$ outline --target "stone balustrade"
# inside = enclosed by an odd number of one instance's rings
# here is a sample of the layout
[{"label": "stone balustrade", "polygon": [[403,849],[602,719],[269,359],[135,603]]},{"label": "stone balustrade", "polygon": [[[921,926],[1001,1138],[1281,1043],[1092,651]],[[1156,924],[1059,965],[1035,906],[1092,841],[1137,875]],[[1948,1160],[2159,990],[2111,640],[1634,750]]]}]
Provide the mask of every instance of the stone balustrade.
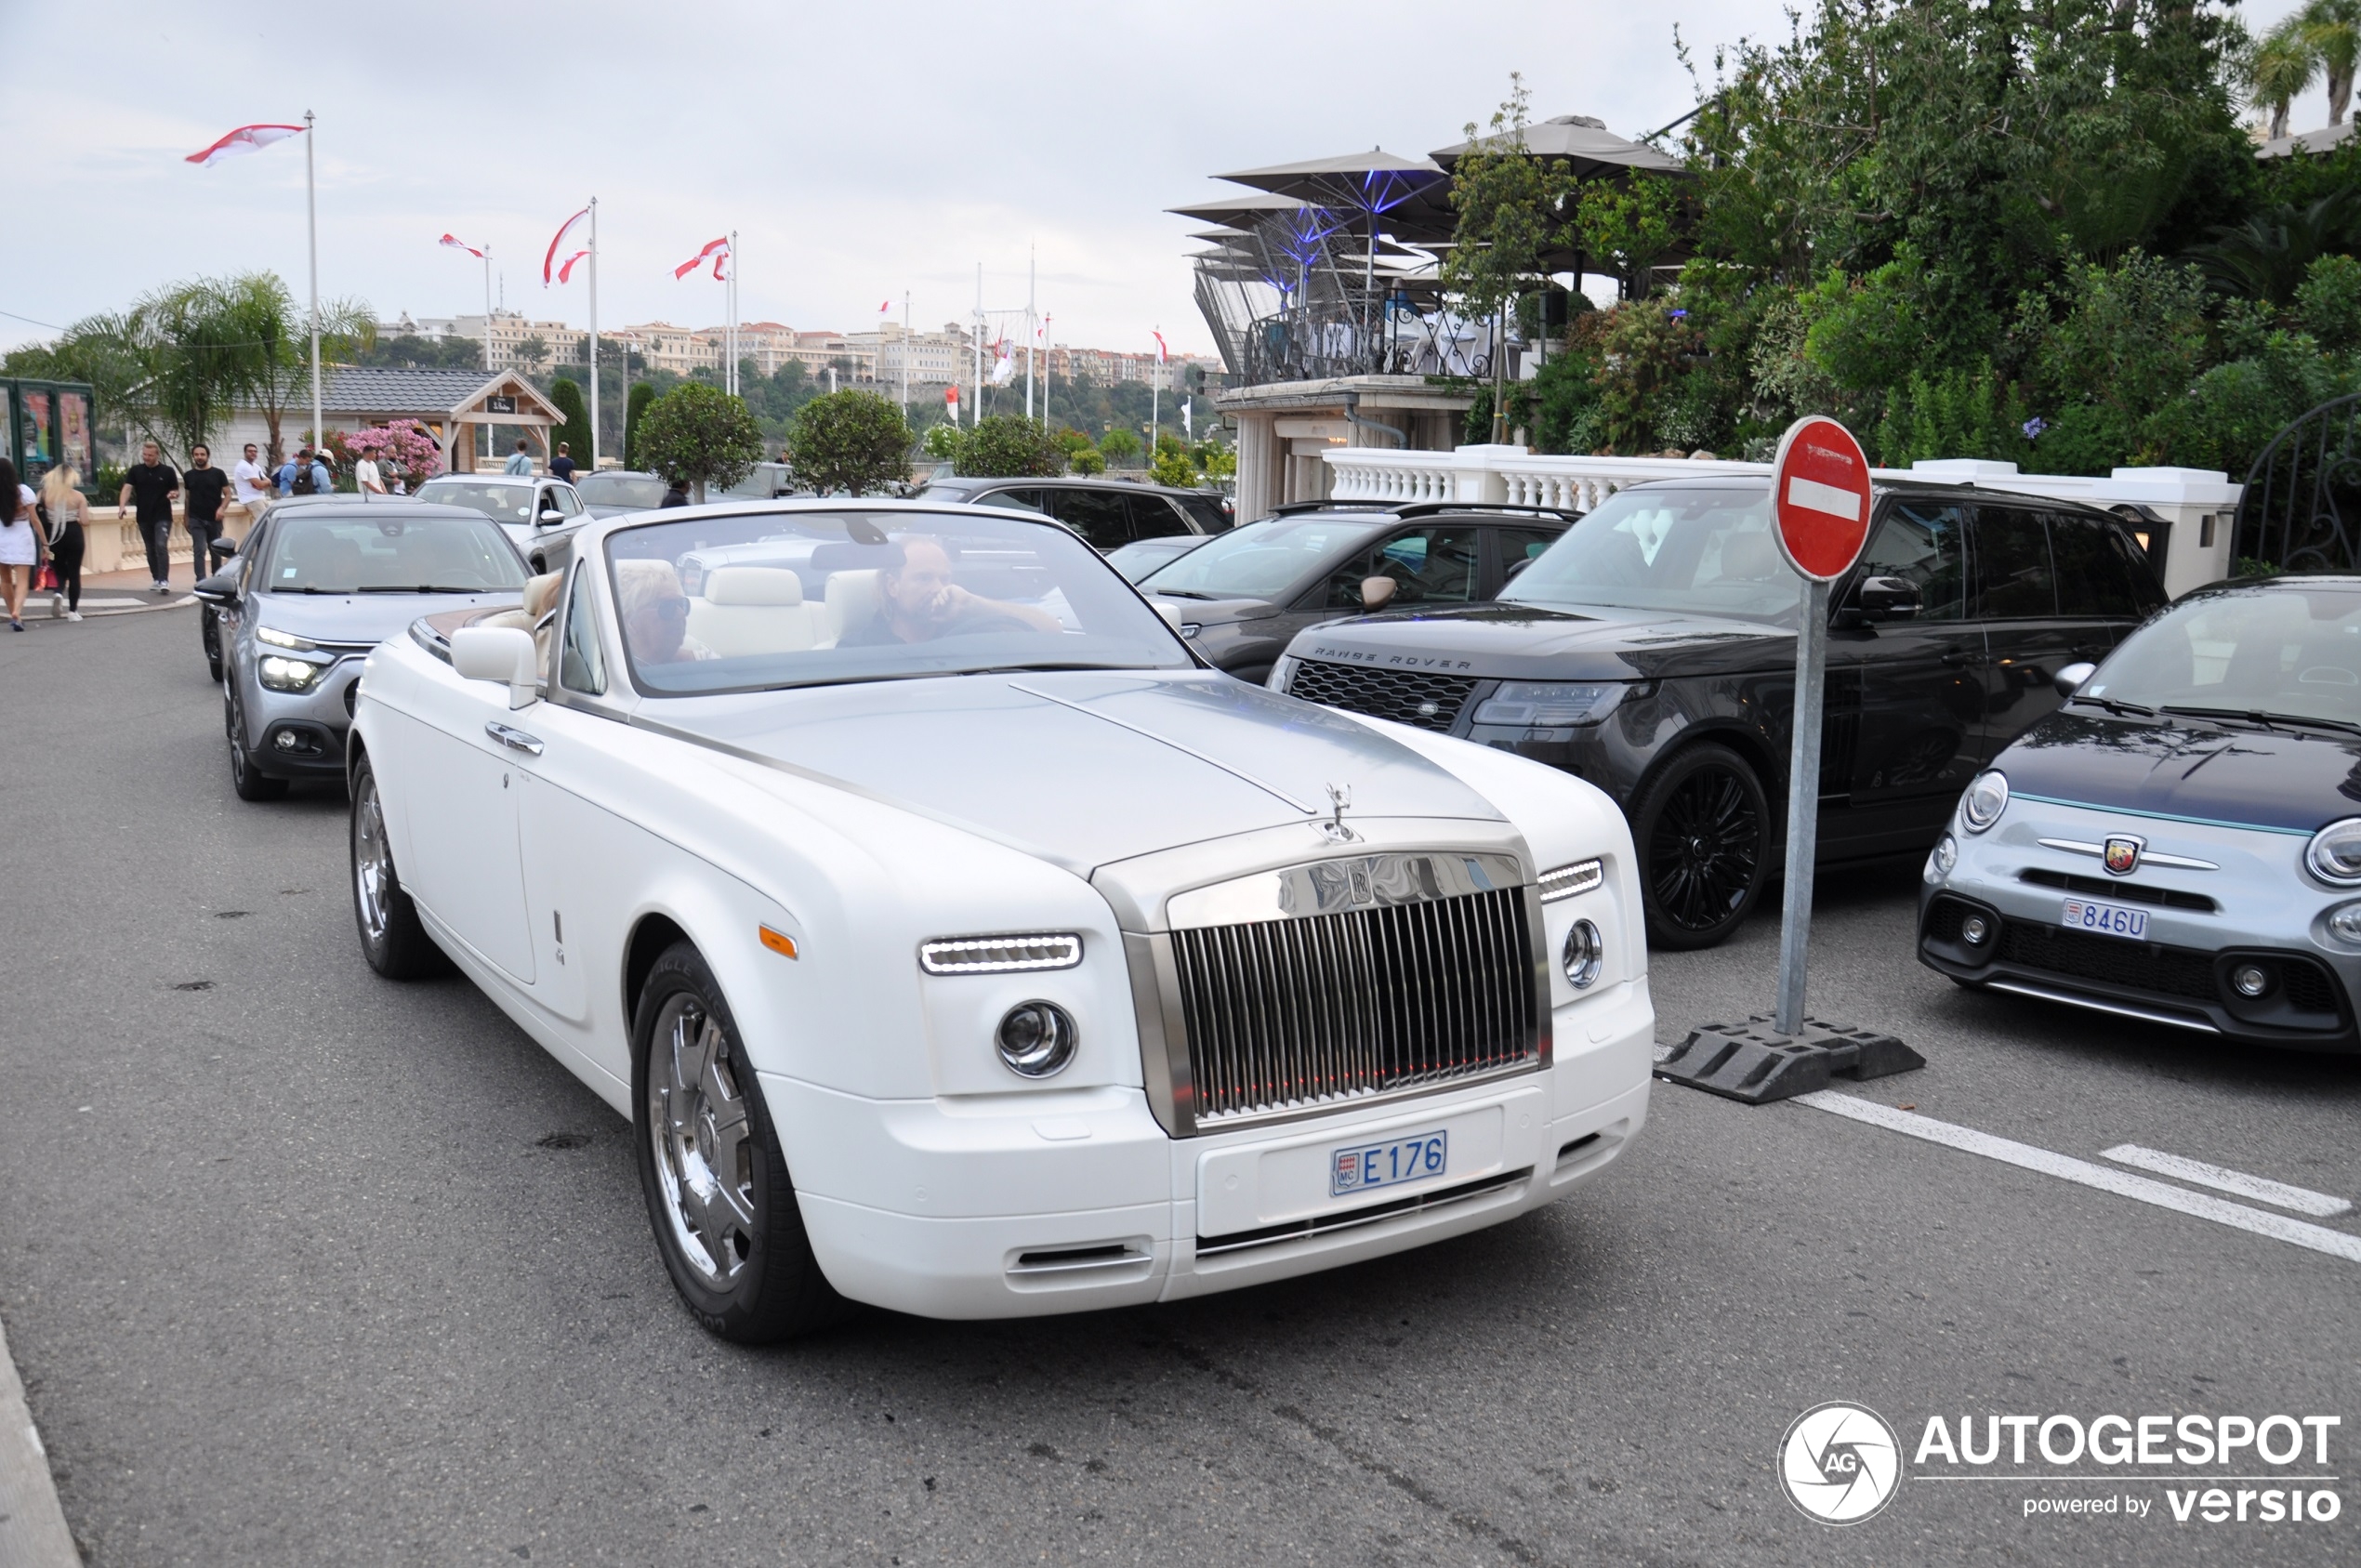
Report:
[{"label": "stone balustrade", "polygon": [[[1427,502],[1514,504],[1588,512],[1618,490],[1651,480],[1714,475],[1767,477],[1770,465],[1732,460],[1542,455],[1515,445],[1470,445],[1444,452],[1349,447],[1328,452],[1333,498],[1405,504]],[[1874,469],[1875,479],[1957,484],[2075,501],[2104,507],[2143,507],[2165,524],[2163,585],[2171,596],[2230,574],[2235,515],[2243,488],[2220,471],[2169,468],[2118,468],[2106,478],[2020,473],[2012,464],[1964,459],[1918,462],[1910,469]],[[2153,525],[2134,525],[2146,534]]]},{"label": "stone balustrade", "polygon": [[[83,569],[85,578],[122,571],[146,571],[145,544],[130,508],[93,505],[86,533],[86,552]],[[183,564],[191,560],[191,544],[185,529],[183,509],[176,504],[174,527],[167,545],[173,563]],[[224,507],[224,533],[232,539],[243,540],[252,522],[242,507],[233,502]]]}]

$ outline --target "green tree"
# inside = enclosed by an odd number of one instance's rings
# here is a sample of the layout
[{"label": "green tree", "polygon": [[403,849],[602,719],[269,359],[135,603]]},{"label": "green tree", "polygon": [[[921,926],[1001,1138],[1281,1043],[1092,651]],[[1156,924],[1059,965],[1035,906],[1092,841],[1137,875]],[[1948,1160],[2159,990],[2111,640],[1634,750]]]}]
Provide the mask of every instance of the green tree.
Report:
[{"label": "green tree", "polygon": [[626,468],[635,471],[647,471],[640,449],[643,420],[659,395],[656,387],[647,380],[632,383],[627,399],[623,460]]},{"label": "green tree", "polygon": [[965,439],[965,430],[960,427],[945,422],[930,426],[924,433],[920,449],[929,456],[939,462],[948,461],[956,464]]},{"label": "green tree", "polygon": [[1150,478],[1154,483],[1180,488],[1194,488],[1201,483],[1202,476],[1184,446],[1165,447],[1161,443],[1150,468]]},{"label": "green tree", "polygon": [[993,415],[980,419],[960,443],[956,461],[961,476],[1006,478],[1055,476],[1066,470],[1065,450],[1052,439],[1041,421],[1020,415]]},{"label": "green tree", "polygon": [[788,454],[798,482],[821,494],[847,493],[857,496],[907,481],[912,435],[895,402],[870,391],[848,389],[811,400],[798,412],[788,434]]},{"label": "green tree", "polygon": [[[1517,293],[1534,285],[1547,254],[1563,243],[1564,225],[1558,213],[1576,183],[1566,161],[1537,158],[1526,150],[1529,96],[1520,74],[1511,73],[1511,94],[1492,114],[1489,134],[1481,137],[1474,122],[1463,127],[1471,145],[1454,166],[1450,200],[1457,213],[1454,244],[1441,269],[1441,283],[1470,317],[1499,323]],[[1503,344],[1496,335],[1493,371],[1496,391],[1505,376]],[[1504,407],[1495,409],[1490,440],[1504,441],[1509,417]]]},{"label": "green tree", "polygon": [[2321,60],[2308,35],[2302,12],[2286,18],[2244,53],[2236,65],[2241,85],[2255,104],[2270,112],[2268,137],[2276,140],[2288,135],[2288,115],[2292,101],[2310,88],[2320,73]]},{"label": "green tree", "polygon": [[1124,426],[1117,425],[1104,431],[1097,445],[1110,467],[1126,467],[1140,457],[1145,447],[1139,436]]},{"label": "green tree", "polygon": [[1576,204],[1572,227],[1588,256],[1611,264],[1626,298],[1643,297],[1652,292],[1653,270],[1658,259],[1675,244],[1682,223],[1681,202],[1671,180],[1660,176],[1636,175],[1627,181],[1593,181],[1583,186]]},{"label": "green tree", "polygon": [[1069,449],[1067,453],[1068,471],[1078,476],[1093,476],[1104,473],[1107,464],[1105,456],[1098,448],[1086,444],[1080,447]]},{"label": "green tree", "polygon": [[702,501],[707,485],[726,488],[745,476],[765,455],[760,431],[742,400],[701,382],[685,382],[647,408],[640,436],[640,455],[651,469],[670,481],[692,485],[695,499]]},{"label": "green tree", "polygon": [[571,377],[559,376],[552,387],[551,398],[563,415],[563,421],[551,431],[552,455],[557,443],[566,443],[578,464],[587,470],[592,450],[588,415],[581,389]]}]

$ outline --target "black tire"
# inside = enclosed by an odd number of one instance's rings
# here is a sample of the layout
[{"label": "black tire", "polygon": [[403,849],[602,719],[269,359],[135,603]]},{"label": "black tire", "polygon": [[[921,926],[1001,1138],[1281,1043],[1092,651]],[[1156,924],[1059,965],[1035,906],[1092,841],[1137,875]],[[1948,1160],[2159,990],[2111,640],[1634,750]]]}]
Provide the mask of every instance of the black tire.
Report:
[{"label": "black tire", "polygon": [[450,971],[451,962],[427,932],[393,863],[372,764],[364,754],[351,779],[349,841],[355,918],[363,955],[376,974],[396,982],[428,978]]},{"label": "black tire", "polygon": [[247,747],[243,709],[232,687],[225,689],[225,720],[232,788],[240,799],[250,802],[266,802],[283,798],[288,791],[288,780],[265,775],[257,769]]},{"label": "black tire", "polygon": [[[770,1344],[842,1322],[853,1309],[827,1282],[811,1251],[780,1142],[752,1069],[744,1063],[732,1014],[712,972],[693,945],[681,941],[656,959],[640,996],[633,1025],[633,1126],[639,1172],[660,1254],[689,1311],[707,1331],[736,1344]],[[692,1165],[713,1180],[711,1201],[701,1201],[682,1179]],[[703,1164],[708,1153],[719,1155],[719,1166]]]},{"label": "black tire", "polygon": [[218,616],[209,605],[201,607],[201,645],[206,658],[211,678],[217,683],[222,682],[224,672],[219,644]]},{"label": "black tire", "polygon": [[1662,949],[1689,950],[1712,946],[1725,940],[1751,913],[1771,876],[1772,823],[1765,792],[1751,765],[1727,745],[1699,743],[1675,755],[1642,787],[1630,812],[1641,871],[1650,945]]}]

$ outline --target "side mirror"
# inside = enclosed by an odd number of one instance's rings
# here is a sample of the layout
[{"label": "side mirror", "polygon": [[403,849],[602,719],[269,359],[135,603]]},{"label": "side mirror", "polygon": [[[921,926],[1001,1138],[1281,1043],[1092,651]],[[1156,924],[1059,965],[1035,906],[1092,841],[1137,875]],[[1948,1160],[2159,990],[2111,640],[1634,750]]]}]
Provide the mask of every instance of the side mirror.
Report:
[{"label": "side mirror", "polygon": [[1864,620],[1867,622],[1911,620],[1916,618],[1921,603],[1917,586],[1906,579],[1892,576],[1868,576],[1862,580],[1853,597]]},{"label": "side mirror", "polygon": [[474,626],[458,628],[449,639],[453,668],[464,679],[502,682],[509,687],[509,705],[512,710],[528,706],[538,698],[539,662],[533,634],[514,626],[489,627]]},{"label": "side mirror", "polygon": [[1179,607],[1169,603],[1158,601],[1154,606],[1158,613],[1175,633],[1182,633],[1184,624],[1181,612]]},{"label": "side mirror", "polygon": [[201,600],[208,604],[232,608],[237,602],[237,585],[234,576],[228,571],[209,576],[195,584],[191,591]]},{"label": "side mirror", "polygon": [[1392,600],[1398,590],[1398,583],[1392,576],[1375,575],[1363,579],[1360,588],[1361,600],[1365,610],[1374,612],[1381,610]]},{"label": "side mirror", "polygon": [[2053,678],[2053,685],[2061,699],[2070,697],[2095,673],[2096,665],[2084,661],[2067,665],[2059,669]]},{"label": "side mirror", "polygon": [[565,514],[560,509],[553,507],[544,507],[539,514],[539,521],[544,527],[565,521]]}]

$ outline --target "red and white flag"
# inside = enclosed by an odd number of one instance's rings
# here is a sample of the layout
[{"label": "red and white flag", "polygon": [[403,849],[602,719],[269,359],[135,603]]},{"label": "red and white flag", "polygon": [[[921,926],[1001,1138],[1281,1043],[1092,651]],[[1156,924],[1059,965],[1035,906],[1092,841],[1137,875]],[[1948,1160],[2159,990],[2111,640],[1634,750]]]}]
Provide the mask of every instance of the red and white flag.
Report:
[{"label": "red and white flag", "polygon": [[462,249],[477,258],[484,258],[486,251],[468,244],[447,231],[439,242],[440,246]]},{"label": "red and white flag", "polygon": [[211,166],[228,158],[254,152],[292,136],[303,133],[307,127],[297,125],[257,124],[240,127],[230,132],[203,151],[188,155],[185,161],[204,166]]},{"label": "red and white flag", "polygon": [[591,254],[586,249],[574,253],[558,267],[556,273],[557,282],[562,284],[570,283],[571,274],[576,264]]},{"label": "red and white flag", "polygon": [[1161,335],[1160,331],[1153,331],[1152,335],[1157,343],[1157,360],[1159,363],[1168,362],[1168,353],[1166,343]]},{"label": "red and white flag", "polygon": [[675,280],[682,279],[701,267],[710,258],[713,266],[712,275],[717,282],[723,278],[722,268],[731,249],[726,236],[712,240],[695,255],[674,270]]},{"label": "red and white flag", "polygon": [[881,301],[878,310],[880,314],[885,314],[890,312],[890,299]]},{"label": "red and white flag", "polygon": [[[557,259],[559,249],[572,231],[588,218],[590,209],[587,206],[568,219],[553,236],[545,254],[544,277],[545,287],[548,285],[554,277],[561,283],[566,280],[557,271]],[[565,264],[569,271],[576,255]]]},{"label": "red and white flag", "polygon": [[945,403],[947,417],[952,424],[956,425],[960,423],[960,402],[958,387],[955,383],[945,389]]}]

